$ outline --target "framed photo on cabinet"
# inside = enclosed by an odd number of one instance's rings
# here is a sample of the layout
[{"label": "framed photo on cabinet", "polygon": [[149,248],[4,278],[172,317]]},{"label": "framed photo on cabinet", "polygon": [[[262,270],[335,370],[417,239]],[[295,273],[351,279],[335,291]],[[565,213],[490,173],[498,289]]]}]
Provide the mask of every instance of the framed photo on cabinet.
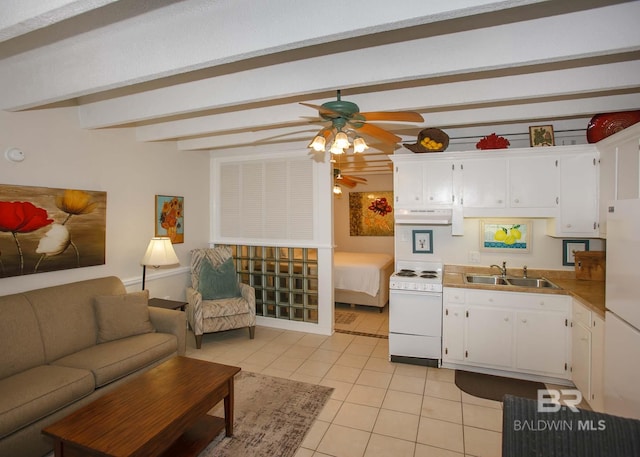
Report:
[{"label": "framed photo on cabinet", "polygon": [[542,125],[540,126],[530,126],[529,129],[530,143],[531,147],[537,147],[554,146],[555,144],[553,125]]}]

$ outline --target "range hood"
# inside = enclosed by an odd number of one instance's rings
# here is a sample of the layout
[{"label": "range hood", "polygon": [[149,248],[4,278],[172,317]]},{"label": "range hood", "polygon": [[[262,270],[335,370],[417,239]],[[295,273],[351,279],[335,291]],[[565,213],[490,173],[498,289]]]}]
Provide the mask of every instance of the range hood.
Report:
[{"label": "range hood", "polygon": [[431,225],[452,225],[452,209],[448,208],[444,209],[397,209],[394,216],[396,224]]}]

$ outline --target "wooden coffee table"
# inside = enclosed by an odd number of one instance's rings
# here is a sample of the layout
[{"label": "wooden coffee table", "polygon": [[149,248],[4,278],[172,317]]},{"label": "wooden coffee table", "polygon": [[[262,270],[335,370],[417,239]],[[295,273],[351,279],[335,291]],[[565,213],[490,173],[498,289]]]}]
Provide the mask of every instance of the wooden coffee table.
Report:
[{"label": "wooden coffee table", "polygon": [[[178,356],[144,373],[92,402],[59,421],[43,429],[43,433],[55,439],[55,457],[96,456],[197,456],[225,427],[227,436],[233,435],[233,411],[234,375],[239,372],[240,368]],[[207,415],[208,411],[224,398],[225,419]]]}]

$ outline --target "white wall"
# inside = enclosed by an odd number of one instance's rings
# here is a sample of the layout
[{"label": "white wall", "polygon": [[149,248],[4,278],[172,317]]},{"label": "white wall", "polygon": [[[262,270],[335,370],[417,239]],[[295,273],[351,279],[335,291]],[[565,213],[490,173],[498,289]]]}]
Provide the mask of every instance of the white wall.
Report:
[{"label": "white wall", "polygon": [[390,172],[389,174],[365,175],[361,176],[367,179],[367,184],[359,184],[352,189],[343,188],[343,195],[334,197],[334,239],[337,251],[365,252],[386,253],[392,256],[394,255],[394,236],[350,236],[349,213],[349,192],[385,191],[393,191],[393,176]]},{"label": "white wall", "polygon": [[[480,251],[480,219],[467,217],[464,221],[464,236],[451,236],[451,226],[396,226],[396,259],[410,260],[424,260],[437,259],[441,260],[446,264],[487,266],[507,261],[507,268],[521,268],[526,265],[531,269],[543,269],[574,270],[574,266],[562,266],[563,246],[562,239],[545,236],[546,219],[532,219],[533,225],[530,251],[526,253],[504,253],[486,252]],[[433,254],[412,254],[412,248],[411,231],[415,229],[433,229]],[[590,250],[604,250],[603,240],[597,239],[590,239]],[[470,261],[469,253],[473,251],[480,252],[479,262],[475,264]]]},{"label": "white wall", "polygon": [[[142,270],[139,262],[154,231],[154,203],[156,194],[183,196],[185,205],[185,243],[174,245],[181,266],[163,268],[158,271],[148,270],[146,287],[153,296],[183,299],[188,278],[189,249],[207,246],[209,238],[209,152],[178,152],[174,143],[141,143],[136,141],[134,129],[81,130],[78,126],[77,112],[74,107],[64,108],[13,113],[0,112],[0,183],[5,184],[107,191],[106,265],[0,279],[0,295],[90,278],[112,275],[120,277],[131,291],[139,289]],[[24,150],[27,159],[20,163],[9,162],[4,157],[4,152],[9,146]],[[6,232],[0,232],[0,237],[12,236]]]}]

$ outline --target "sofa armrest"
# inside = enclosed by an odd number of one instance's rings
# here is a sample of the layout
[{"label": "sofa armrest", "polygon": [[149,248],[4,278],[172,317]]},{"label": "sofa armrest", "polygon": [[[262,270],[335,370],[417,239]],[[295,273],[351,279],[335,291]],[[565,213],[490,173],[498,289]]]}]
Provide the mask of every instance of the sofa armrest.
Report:
[{"label": "sofa armrest", "polygon": [[185,355],[186,351],[186,326],[185,313],[181,311],[153,307],[149,307],[150,320],[156,331],[163,333],[169,333],[174,335],[177,337],[178,347],[178,355]]}]

